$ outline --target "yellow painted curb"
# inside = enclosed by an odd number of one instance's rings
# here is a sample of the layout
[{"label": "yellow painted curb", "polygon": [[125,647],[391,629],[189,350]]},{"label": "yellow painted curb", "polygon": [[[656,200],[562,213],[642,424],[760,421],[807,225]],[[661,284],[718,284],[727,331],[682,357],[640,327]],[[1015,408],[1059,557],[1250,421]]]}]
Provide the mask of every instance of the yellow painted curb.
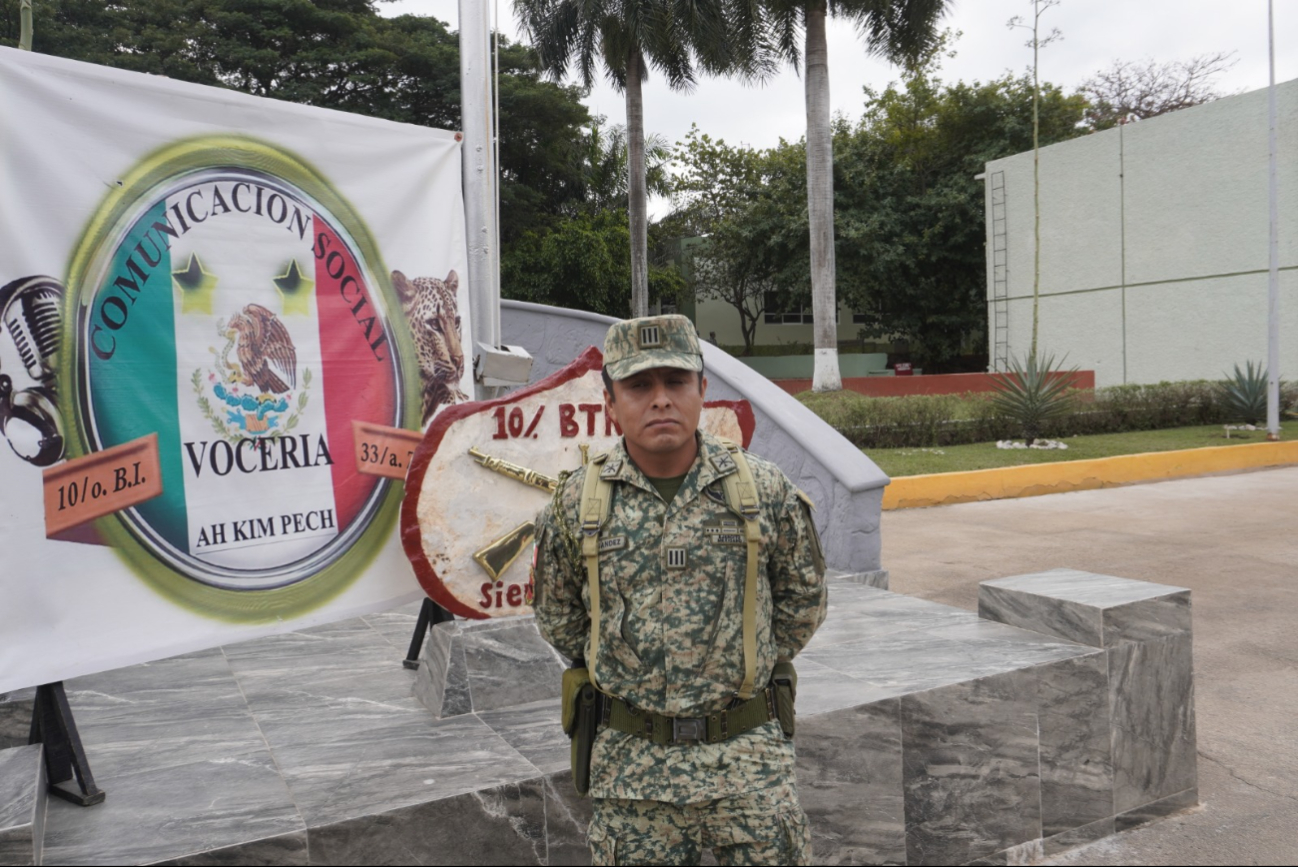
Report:
[{"label": "yellow painted curb", "polygon": [[1193,476],[1213,473],[1298,463],[1298,441],[1291,441],[1158,452],[961,472],[930,474],[895,478],[884,490],[882,509],[891,510],[1030,496],[1116,486],[1135,482]]}]

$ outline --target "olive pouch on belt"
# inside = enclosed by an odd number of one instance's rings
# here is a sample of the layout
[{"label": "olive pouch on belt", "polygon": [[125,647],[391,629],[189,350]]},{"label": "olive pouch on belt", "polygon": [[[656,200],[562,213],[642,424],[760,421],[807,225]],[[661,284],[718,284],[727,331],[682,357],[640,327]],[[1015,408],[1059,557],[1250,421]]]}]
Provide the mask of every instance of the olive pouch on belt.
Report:
[{"label": "olive pouch on belt", "polygon": [[562,675],[561,706],[561,720],[564,733],[570,737],[574,736],[577,724],[578,695],[582,688],[591,682],[588,670],[585,665],[571,667],[565,670]]},{"label": "olive pouch on belt", "polygon": [[782,730],[786,737],[793,737],[795,732],[795,703],[797,683],[797,675],[792,662],[776,662],[772,677],[772,682],[775,687],[775,698],[776,712]]},{"label": "olive pouch on belt", "polygon": [[588,670],[583,666],[566,669],[563,675],[561,713],[563,729],[571,739],[570,756],[574,787],[579,795],[585,796],[589,791],[591,753],[598,726],[597,691],[590,679]]}]

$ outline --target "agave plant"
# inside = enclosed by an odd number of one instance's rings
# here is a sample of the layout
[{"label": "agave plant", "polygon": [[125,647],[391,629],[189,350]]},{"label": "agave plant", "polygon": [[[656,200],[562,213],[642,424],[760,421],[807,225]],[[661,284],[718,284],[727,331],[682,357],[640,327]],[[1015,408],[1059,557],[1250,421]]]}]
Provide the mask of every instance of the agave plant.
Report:
[{"label": "agave plant", "polygon": [[1252,425],[1262,422],[1267,416],[1268,371],[1259,363],[1256,367],[1252,361],[1248,361],[1243,372],[1236,363],[1233,375],[1226,378],[1221,385],[1221,397],[1224,408],[1230,420]]},{"label": "agave plant", "polygon": [[995,393],[991,401],[999,415],[1009,418],[1019,425],[1027,445],[1031,446],[1040,435],[1044,424],[1071,411],[1074,400],[1070,391],[1071,379],[1070,374],[1076,371],[1076,367],[1064,370],[1052,354],[1039,362],[1034,352],[1021,361],[1011,358],[1010,371],[994,380]]}]

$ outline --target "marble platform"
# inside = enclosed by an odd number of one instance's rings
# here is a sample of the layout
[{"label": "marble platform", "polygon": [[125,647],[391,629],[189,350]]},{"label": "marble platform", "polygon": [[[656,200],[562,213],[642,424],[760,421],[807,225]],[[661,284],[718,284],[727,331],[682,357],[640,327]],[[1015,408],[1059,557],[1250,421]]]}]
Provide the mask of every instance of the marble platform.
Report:
[{"label": "marble platform", "polygon": [[414,686],[414,694],[437,720],[473,712],[489,711],[559,697],[562,674],[568,663],[539,635],[533,615],[478,621],[456,620],[437,623],[430,630],[422,646]]},{"label": "marble platform", "polygon": [[0,864],[13,865],[33,865],[42,863],[43,826],[48,799],[42,746],[38,744],[0,749]]},{"label": "marble platform", "polygon": [[[81,678],[65,684],[96,779],[109,796],[102,805],[83,809],[55,799],[47,805],[45,863],[328,864],[588,864],[584,835],[590,803],[576,797],[568,780],[568,744],[557,724],[557,699],[543,698],[436,719],[414,693],[416,674],[401,665],[419,605],[390,612]],[[829,619],[799,660],[798,782],[811,823],[817,863],[1020,863],[1161,815],[1170,803],[1130,801],[1141,766],[1114,745],[1114,713],[1137,682],[1110,674],[1114,650],[1015,626],[850,580],[831,583]],[[1143,652],[1154,665],[1167,655]]]},{"label": "marble platform", "polygon": [[[541,638],[532,615],[476,621],[458,619],[433,625],[421,647],[413,693],[437,719],[479,711],[492,710],[559,697],[562,672],[568,662]],[[829,579],[888,590],[888,572],[883,570],[849,573],[830,569]]]}]

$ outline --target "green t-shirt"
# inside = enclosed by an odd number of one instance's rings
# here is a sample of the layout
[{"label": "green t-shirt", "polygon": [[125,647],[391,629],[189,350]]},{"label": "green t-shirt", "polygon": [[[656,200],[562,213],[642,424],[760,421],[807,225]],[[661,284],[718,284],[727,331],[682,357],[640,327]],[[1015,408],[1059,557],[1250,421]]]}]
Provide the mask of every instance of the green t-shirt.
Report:
[{"label": "green t-shirt", "polygon": [[665,478],[658,478],[650,477],[646,475],[646,479],[654,486],[666,504],[671,504],[689,472],[675,477]]}]

